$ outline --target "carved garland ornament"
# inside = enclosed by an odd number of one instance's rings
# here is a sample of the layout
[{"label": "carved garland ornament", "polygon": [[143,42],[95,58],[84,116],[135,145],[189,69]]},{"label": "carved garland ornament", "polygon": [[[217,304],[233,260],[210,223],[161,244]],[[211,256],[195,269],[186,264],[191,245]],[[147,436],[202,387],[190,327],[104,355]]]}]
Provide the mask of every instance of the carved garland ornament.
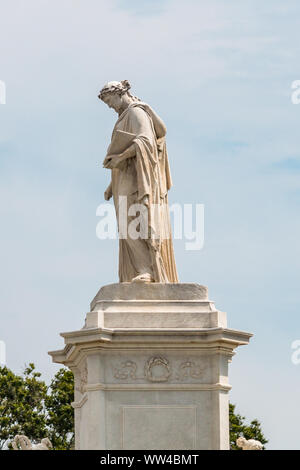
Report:
[{"label": "carved garland ornament", "polygon": [[184,380],[190,378],[196,379],[200,378],[203,372],[203,369],[199,366],[197,365],[193,362],[189,360],[186,361],[180,364],[178,373],[176,378],[179,380]]},{"label": "carved garland ornament", "polygon": [[[130,360],[122,362],[119,366],[114,368],[114,378],[121,380],[147,380],[151,382],[166,382],[172,377],[172,369],[168,359],[162,356],[155,356],[150,358],[149,358],[144,367],[144,376],[137,376],[137,370],[138,366],[134,361]],[[190,379],[198,380],[203,374],[203,367],[188,359],[178,365],[176,372],[174,372],[174,377],[176,380],[183,381]]]},{"label": "carved garland ornament", "polygon": [[136,363],[130,360],[127,361],[122,363],[120,367],[115,369],[114,378],[124,380],[129,379],[137,379],[136,374],[137,367]]},{"label": "carved garland ornament", "polygon": [[80,367],[78,381],[76,381],[75,389],[78,391],[82,394],[84,394],[86,390],[86,386],[88,381],[88,373],[87,362],[85,361],[81,368]]}]

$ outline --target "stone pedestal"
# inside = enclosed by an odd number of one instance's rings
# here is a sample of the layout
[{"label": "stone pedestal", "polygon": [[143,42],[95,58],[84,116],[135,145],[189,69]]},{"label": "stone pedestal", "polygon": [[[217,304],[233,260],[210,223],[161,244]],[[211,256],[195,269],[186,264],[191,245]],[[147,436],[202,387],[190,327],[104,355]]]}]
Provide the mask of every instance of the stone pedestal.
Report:
[{"label": "stone pedestal", "polygon": [[208,297],[207,288],[196,284],[163,284],[121,283],[102,287],[91,303],[91,311],[87,313],[84,327],[80,330],[61,334],[66,344],[63,350],[50,352],[54,362],[65,364],[75,373],[75,421],[76,449],[149,449],[153,450],[216,449],[229,449],[228,392],[230,388],[228,381],[228,364],[237,346],[248,344],[251,334],[227,328],[226,313],[218,311]]}]

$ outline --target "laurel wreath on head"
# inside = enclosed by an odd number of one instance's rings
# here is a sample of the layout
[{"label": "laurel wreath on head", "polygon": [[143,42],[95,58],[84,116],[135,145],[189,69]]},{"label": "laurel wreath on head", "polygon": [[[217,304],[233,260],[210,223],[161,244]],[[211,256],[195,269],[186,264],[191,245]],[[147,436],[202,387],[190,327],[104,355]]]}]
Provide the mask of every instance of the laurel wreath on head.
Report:
[{"label": "laurel wreath on head", "polygon": [[117,93],[121,95],[127,92],[131,87],[131,86],[128,80],[124,80],[120,82],[115,82],[106,84],[101,90],[99,94],[99,98],[102,99],[106,94],[111,93]]}]

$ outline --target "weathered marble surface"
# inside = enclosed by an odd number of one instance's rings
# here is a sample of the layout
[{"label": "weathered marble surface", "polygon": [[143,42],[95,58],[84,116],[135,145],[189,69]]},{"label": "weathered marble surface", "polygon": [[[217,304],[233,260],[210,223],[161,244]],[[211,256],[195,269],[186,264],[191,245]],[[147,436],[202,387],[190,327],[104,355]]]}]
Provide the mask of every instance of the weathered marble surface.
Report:
[{"label": "weathered marble surface", "polygon": [[229,449],[228,393],[230,386],[228,380],[228,365],[237,346],[248,344],[251,334],[226,328],[226,313],[217,310],[208,296],[206,287],[195,284],[115,284],[103,287],[94,298],[83,329],[60,334],[66,342],[63,350],[50,352],[54,362],[63,363],[73,370],[75,377],[75,413],[76,449]]},{"label": "weathered marble surface", "polygon": [[108,285],[101,288],[91,303],[91,311],[87,314],[85,328],[97,327],[116,328],[141,328],[145,326],[149,328],[198,328],[222,326],[226,328],[226,314],[216,310],[213,302],[208,299],[208,292],[206,287],[195,284],[138,283],[122,283]]}]

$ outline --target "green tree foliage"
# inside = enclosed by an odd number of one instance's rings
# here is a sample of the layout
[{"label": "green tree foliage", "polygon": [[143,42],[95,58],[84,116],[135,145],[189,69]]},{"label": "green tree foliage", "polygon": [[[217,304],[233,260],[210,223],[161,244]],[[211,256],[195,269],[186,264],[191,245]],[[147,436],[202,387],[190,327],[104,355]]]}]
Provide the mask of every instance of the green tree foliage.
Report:
[{"label": "green tree foliage", "polygon": [[0,450],[8,446],[10,449],[10,443],[16,434],[25,434],[34,444],[47,436],[52,442],[54,449],[65,450],[72,448],[74,440],[74,415],[71,403],[74,399],[74,383],[72,371],[62,368],[56,373],[49,387],[40,378],[41,374],[35,371],[35,367],[32,363],[26,367],[22,376],[16,375],[6,367],[0,368]]},{"label": "green tree foliage", "polygon": [[45,404],[47,412],[47,418],[48,434],[53,446],[57,450],[68,450],[74,447],[74,410],[71,405],[74,400],[74,380],[73,373],[69,370],[61,368],[57,373],[51,383],[48,394],[45,399]]},{"label": "green tree foliage", "polygon": [[46,419],[44,405],[44,398],[47,392],[47,388],[44,382],[40,380],[40,373],[36,372],[32,363],[25,369],[23,377],[16,375],[6,367],[0,368],[0,449],[3,449],[8,440],[12,439],[17,434],[24,434],[35,441],[44,437]]},{"label": "green tree foliage", "polygon": [[245,422],[245,417],[235,413],[235,409],[236,405],[229,404],[229,411],[230,433],[230,450],[242,450],[236,446],[236,441],[238,437],[243,437],[247,439],[254,439],[260,441],[264,446],[268,441],[263,434],[261,427],[261,423],[255,419],[248,426]]}]

